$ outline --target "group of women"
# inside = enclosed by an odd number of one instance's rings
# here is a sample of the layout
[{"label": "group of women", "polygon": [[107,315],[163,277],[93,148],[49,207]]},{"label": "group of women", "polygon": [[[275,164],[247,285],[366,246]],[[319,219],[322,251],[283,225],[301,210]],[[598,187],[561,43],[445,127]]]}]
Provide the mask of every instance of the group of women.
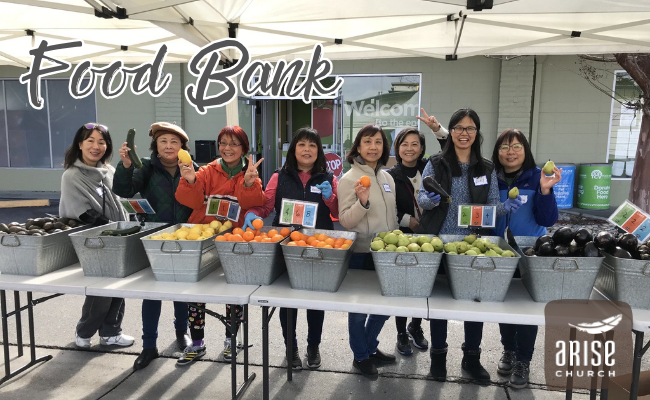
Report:
[{"label": "group of women", "polygon": [[[498,219],[495,231],[482,233],[503,236],[506,226],[516,235],[542,235],[557,219],[559,213],[551,187],[561,179],[561,171],[556,168],[553,176],[546,176],[536,165],[526,138],[518,129],[507,129],[498,137],[491,160],[481,157],[482,137],[480,119],[474,110],[467,108],[454,112],[446,129],[423,110],[420,119],[435,133],[442,150],[428,159],[424,158],[426,147],[424,135],[414,128],[403,129],[394,140],[395,167],[385,170],[390,151],[388,139],[380,126],[368,124],[359,131],[347,156],[350,170],[338,181],[328,169],[320,138],[315,130],[303,127],[294,133],[284,166],[273,174],[264,191],[257,170],[259,163],[245,157],[249,150],[247,135],[239,126],[227,126],[217,135],[221,157],[205,166],[183,164],[178,158],[179,148],[187,149],[188,136],[180,127],[163,122],[151,125],[151,158],[144,158],[142,168],[134,169],[125,142],[119,150],[121,160],[115,169],[107,163],[113,149],[107,127],[89,123],[79,129],[66,155],[62,187],[61,216],[80,219],[89,224],[101,224],[127,218],[116,196],[132,197],[139,192],[157,211],[146,220],[173,223],[209,223],[215,217],[205,215],[205,198],[210,195],[228,195],[236,198],[242,209],[236,227],[251,228],[254,220],[276,213],[273,225],[277,225],[282,199],[308,200],[319,204],[316,225],[318,229],[334,229],[333,218],[338,218],[345,229],[357,232],[357,240],[349,268],[374,270],[369,243],[377,232],[399,229],[408,232],[432,234],[471,234],[470,230],[457,225],[458,206],[462,204],[488,204],[497,206]],[[87,296],[76,332],[76,344],[81,347],[89,347],[92,336],[99,331],[100,344],[129,346],[134,339],[122,333],[120,328],[124,310],[124,299]],[[349,344],[353,354],[353,366],[365,375],[377,375],[377,366],[395,361],[395,356],[378,349],[378,335],[389,316],[348,313]],[[422,351],[430,348],[432,376],[438,380],[446,380],[447,320],[430,320],[430,343],[424,336],[421,320],[397,317],[397,351],[403,355],[412,354],[411,344]],[[496,371],[509,376],[511,387],[526,386],[537,332],[537,326],[499,324],[504,351]],[[176,363],[185,365],[205,355],[203,305],[174,302],[177,344],[183,353]],[[466,321],[462,367],[474,380],[489,383],[490,375],[480,362],[483,323]],[[161,301],[145,300],[142,305],[143,351],[134,363],[134,369],[142,369],[158,356],[156,341]],[[307,366],[313,370],[321,365],[320,345],[324,318],[324,311],[308,309]],[[293,312],[293,332],[287,330],[288,309],[280,309],[280,318],[285,344],[291,339],[294,350],[288,361],[295,369],[303,366],[295,331],[297,312]],[[434,177],[451,196],[452,203],[442,203],[439,195],[425,191],[421,181],[428,176]],[[226,334],[223,358],[230,359],[237,348]],[[507,197],[508,190],[516,185],[521,195],[514,199]],[[241,316],[241,306],[226,311]],[[366,176],[370,178],[370,185],[361,181]]]}]

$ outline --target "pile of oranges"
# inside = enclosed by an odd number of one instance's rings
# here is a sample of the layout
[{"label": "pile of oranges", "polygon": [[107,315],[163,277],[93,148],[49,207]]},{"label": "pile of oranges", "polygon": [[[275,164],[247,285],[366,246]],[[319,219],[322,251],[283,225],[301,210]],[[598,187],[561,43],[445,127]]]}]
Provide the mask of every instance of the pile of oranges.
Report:
[{"label": "pile of oranges", "polygon": [[253,222],[254,231],[251,227],[244,229],[238,227],[233,229],[231,233],[226,233],[215,238],[215,241],[247,242],[273,243],[281,241],[291,233],[290,229],[286,227],[278,231],[277,229],[271,229],[267,232],[262,232],[263,222],[261,219],[256,219]]},{"label": "pile of oranges", "polygon": [[325,234],[317,234],[310,236],[304,234],[298,231],[293,231],[290,235],[291,241],[286,244],[292,246],[313,247],[335,249],[340,249],[344,250],[349,249],[353,241],[350,239],[331,237]]}]

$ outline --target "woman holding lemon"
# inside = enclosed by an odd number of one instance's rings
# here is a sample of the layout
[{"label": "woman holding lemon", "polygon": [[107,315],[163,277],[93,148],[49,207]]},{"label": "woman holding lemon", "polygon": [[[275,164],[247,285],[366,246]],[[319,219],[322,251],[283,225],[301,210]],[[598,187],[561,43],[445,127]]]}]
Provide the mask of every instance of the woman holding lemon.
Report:
[{"label": "woman holding lemon", "polygon": [[[193,210],[187,222],[194,224],[209,224],[217,219],[213,216],[206,215],[206,196],[216,195],[230,196],[229,201],[238,203],[240,207],[239,219],[232,222],[234,227],[241,227],[248,209],[263,205],[265,201],[264,192],[258,175],[257,168],[263,160],[253,163],[251,156],[245,157],[249,150],[249,143],[247,135],[240,126],[226,126],[220,131],[217,140],[221,157],[196,171],[188,164],[178,160],[182,178],[176,191],[176,198],[179,202]],[[186,365],[206,354],[206,348],[204,344],[204,334],[205,320],[203,311],[191,304],[189,310],[190,332],[192,339],[192,345],[187,347],[182,356],[177,360],[177,365]],[[225,360],[230,360],[232,356],[232,349],[229,332],[226,328],[226,336],[223,354]],[[235,313],[243,319],[243,308],[237,305]],[[231,318],[230,306],[226,306],[226,317]],[[197,303],[197,307],[204,307],[204,303]]]},{"label": "woman holding lemon", "polygon": [[[358,233],[353,255],[350,262],[350,269],[375,269],[370,251],[371,239],[377,232],[394,230],[398,228],[394,179],[382,168],[388,160],[390,150],[388,141],[381,127],[373,124],[368,124],[359,131],[347,156],[351,168],[342,178],[339,184],[339,213],[341,226]],[[374,376],[378,374],[375,362],[395,362],[395,356],[381,352],[377,347],[379,342],[377,338],[388,316],[349,313],[348,320],[349,338],[350,346],[354,354],[353,366],[358,369],[365,375]]]},{"label": "woman holding lemon", "polygon": [[[286,162],[283,167],[272,175],[266,187],[265,194],[266,200],[263,206],[250,209],[245,218],[244,230],[248,227],[259,229],[255,227],[275,209],[276,213],[272,226],[278,226],[281,213],[282,199],[304,200],[318,203],[316,219],[316,229],[334,230],[334,225],[330,216],[338,217],[337,179],[333,176],[332,172],[327,170],[327,165],[320,138],[317,132],[310,128],[302,128],[294,133],[293,138],[288,150]],[[307,366],[311,369],[315,369],[321,366],[321,359],[319,349],[324,318],[324,311],[318,310],[307,310],[308,335],[307,340]],[[287,327],[288,309],[280,308],[280,318],[285,344],[288,338],[293,341],[292,367],[298,369],[302,368],[302,361],[299,353],[295,329],[297,318],[297,310],[293,309],[293,332],[288,332]],[[300,241],[303,235],[298,232],[293,232],[291,239]]]},{"label": "woman holding lemon", "polygon": [[[151,125],[149,134],[152,138],[150,147],[151,157],[142,159],[142,168],[135,168],[128,154],[131,149],[124,142],[119,150],[121,160],[117,166],[113,182],[113,192],[122,197],[131,198],[138,193],[150,203],[156,213],[144,215],[147,222],[164,222],[173,224],[186,222],[192,212],[191,208],[184,206],[173,197],[181,177],[178,161],[179,150],[188,151],[188,136],[181,127],[165,122],[158,122]],[[134,370],[143,369],[154,359],[158,357],[158,351],[156,345],[162,302],[158,300],[146,300],[142,301],[143,350],[134,363]],[[176,336],[179,349],[184,350],[191,342],[188,332],[188,303],[174,301],[174,308]],[[190,167],[195,171],[199,166],[192,162]]]}]

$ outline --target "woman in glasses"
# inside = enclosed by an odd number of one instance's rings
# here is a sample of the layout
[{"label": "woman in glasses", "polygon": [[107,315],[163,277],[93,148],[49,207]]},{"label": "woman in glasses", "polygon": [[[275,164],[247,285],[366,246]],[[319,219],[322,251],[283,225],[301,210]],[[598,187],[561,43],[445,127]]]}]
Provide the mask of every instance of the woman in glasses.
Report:
[{"label": "woman in glasses", "polygon": [[[251,156],[245,157],[249,150],[249,143],[246,132],[239,126],[226,126],[220,131],[217,140],[221,157],[195,171],[192,166],[179,162],[182,178],[179,183],[175,196],[179,203],[189,207],[193,210],[187,222],[194,224],[204,224],[215,221],[215,216],[206,216],[206,196],[216,195],[223,196],[230,196],[229,201],[238,203],[240,207],[239,219],[233,222],[234,228],[243,226],[247,210],[253,207],[262,206],[266,200],[258,174],[257,168],[263,160],[254,163]],[[203,311],[191,304],[189,308],[190,333],[193,342],[191,346],[187,347],[177,362],[178,365],[186,365],[206,354],[204,339],[205,316]],[[226,328],[226,337],[223,355],[225,360],[230,360],[232,356],[232,349],[229,332]],[[236,314],[239,321],[243,317],[243,310],[242,306],[236,306]],[[230,321],[232,311],[228,305],[225,312]],[[204,303],[197,303],[197,307],[205,307]],[[238,346],[233,343],[235,356]]]},{"label": "woman in glasses", "polygon": [[[118,198],[111,190],[115,169],[107,163],[112,154],[112,141],[108,130],[105,126],[89,122],[78,129],[72,143],[65,153],[64,162],[65,171],[61,183],[61,199],[59,205],[59,213],[61,217],[78,219],[87,224],[97,226],[117,221],[127,221],[127,215]],[[123,298],[86,296],[82,311],[82,315],[76,327],[75,342],[78,347],[91,348],[91,338],[98,332],[101,345],[132,346],[134,338],[122,333],[121,325],[124,314],[125,303]]]},{"label": "woman in glasses", "polygon": [[[487,204],[497,206],[498,213],[504,213],[504,204],[500,202],[497,178],[493,163],[481,155],[482,136],[480,130],[480,120],[475,110],[465,108],[456,111],[451,117],[448,128],[451,140],[447,139],[441,152],[431,157],[422,174],[423,179],[429,176],[433,177],[451,197],[452,203],[442,202],[440,194],[427,192],[422,185],[418,196],[418,203],[424,211],[419,226],[419,232],[433,234],[467,235],[474,233],[472,229],[458,227],[458,206],[465,204]],[[483,326],[483,322],[464,322],[465,340],[462,346],[464,355],[461,366],[472,378],[482,383],[489,383],[490,375],[480,363],[480,348]],[[431,373],[434,379],[442,381],[446,380],[447,336],[447,320],[432,319],[430,323],[431,333],[430,353],[431,357]],[[515,201],[508,201],[505,205],[507,209],[513,209]]]},{"label": "woman in glasses", "polygon": [[[264,206],[251,209],[246,216],[246,227],[254,228],[251,224],[255,219],[265,218],[275,210],[276,214],[272,226],[278,226],[281,213],[282,199],[291,199],[312,201],[319,204],[316,219],[316,229],[334,230],[334,226],[331,216],[338,217],[337,179],[333,176],[332,172],[327,170],[327,164],[320,137],[314,128],[302,128],[295,132],[287,153],[287,158],[283,167],[272,175],[265,189],[266,201]],[[308,326],[307,347],[307,366],[311,369],[318,369],[322,363],[319,348],[321,340],[324,317],[324,310],[307,310],[306,314]],[[302,362],[298,348],[296,334],[297,310],[293,309],[293,332],[288,332],[287,326],[288,314],[287,308],[280,308],[280,320],[285,343],[289,340],[293,340],[293,351],[291,363],[293,369],[302,369]]]},{"label": "woman in glasses", "polygon": [[[134,167],[128,154],[130,150],[125,141],[119,150],[121,160],[117,166],[112,190],[121,197],[132,198],[138,193],[150,203],[156,214],[145,214],[146,222],[164,222],[174,224],[186,222],[193,210],[179,203],[175,198],[175,192],[181,177],[178,162],[178,153],[180,149],[189,150],[187,143],[189,138],[181,127],[165,122],[158,122],[151,125],[149,135],[152,139],[150,144],[151,158],[142,158],[142,167],[138,169]],[[134,370],[143,369],[159,355],[156,345],[158,334],[158,327],[162,304],[161,300],[151,300],[145,299],[142,303],[142,328],[143,350],[134,363]],[[188,332],[188,303],[174,301],[175,328],[178,348],[182,351],[192,344]],[[198,171],[198,166],[193,162],[192,168]]]},{"label": "woman in glasses", "polygon": [[[561,171],[555,167],[553,176],[547,176],[537,167],[528,142],[524,134],[519,129],[508,129],[500,134],[495,145],[492,158],[497,174],[501,201],[505,201],[511,188],[518,187],[521,204],[516,214],[512,213],[499,216],[496,223],[496,235],[503,236],[507,225],[515,236],[541,236],[547,233],[546,227],[552,226],[558,218],[558,210],[552,187],[561,180]],[[516,388],[523,388],[528,384],[530,362],[532,358],[538,327],[533,325],[499,324],[504,351],[498,365],[497,372],[503,375],[510,375],[509,385]]]}]

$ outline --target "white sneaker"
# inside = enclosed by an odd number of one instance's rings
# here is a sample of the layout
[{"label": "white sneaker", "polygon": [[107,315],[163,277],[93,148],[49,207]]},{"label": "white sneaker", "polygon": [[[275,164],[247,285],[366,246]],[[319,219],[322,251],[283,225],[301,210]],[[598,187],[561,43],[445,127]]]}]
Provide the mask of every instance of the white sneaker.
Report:
[{"label": "white sneaker", "polygon": [[134,342],[134,338],[128,335],[122,334],[118,334],[120,335],[109,337],[100,337],[100,345],[110,346],[114,345],[126,347],[133,345]]},{"label": "white sneaker", "polygon": [[75,331],[75,342],[77,347],[84,348],[90,348],[91,346],[91,338],[81,338]]}]

